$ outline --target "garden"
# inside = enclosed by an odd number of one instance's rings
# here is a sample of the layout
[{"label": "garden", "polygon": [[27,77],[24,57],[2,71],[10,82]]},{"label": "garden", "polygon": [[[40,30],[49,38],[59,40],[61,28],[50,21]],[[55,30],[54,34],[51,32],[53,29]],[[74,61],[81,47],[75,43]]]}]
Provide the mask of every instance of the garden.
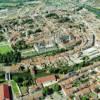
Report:
[{"label": "garden", "polygon": [[54,93],[55,92],[59,92],[61,89],[60,85],[56,84],[53,85],[49,86],[51,87],[45,87],[42,92],[43,92],[43,95],[46,96]]}]

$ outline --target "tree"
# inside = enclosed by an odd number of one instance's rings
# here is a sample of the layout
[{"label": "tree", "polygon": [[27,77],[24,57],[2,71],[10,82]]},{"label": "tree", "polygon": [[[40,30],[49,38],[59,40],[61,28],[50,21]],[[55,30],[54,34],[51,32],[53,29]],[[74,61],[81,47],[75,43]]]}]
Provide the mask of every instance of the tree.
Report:
[{"label": "tree", "polygon": [[49,94],[49,88],[47,87],[43,89],[43,95],[45,96]]},{"label": "tree", "polygon": [[43,89],[43,94],[44,96],[52,94],[53,92],[52,88],[49,88],[47,87]]},{"label": "tree", "polygon": [[17,41],[13,47],[15,50],[19,50],[26,49],[28,46],[24,40],[22,39],[18,41]]},{"label": "tree", "polygon": [[85,65],[87,62],[88,62],[89,58],[88,56],[84,56],[83,59]]},{"label": "tree", "polygon": [[20,62],[21,60],[21,53],[17,51],[11,51],[13,52],[9,52],[6,54],[0,54],[0,63],[4,63],[4,64],[8,65],[12,63]]},{"label": "tree", "polygon": [[25,69],[25,67],[24,66],[20,66],[19,71],[24,71]]},{"label": "tree", "polygon": [[57,85],[56,83],[53,87],[53,91],[57,92],[62,89],[61,88],[58,84]]},{"label": "tree", "polygon": [[85,96],[83,96],[82,95],[81,100],[89,100],[89,98],[86,94]]},{"label": "tree", "polygon": [[26,81],[23,81],[22,85],[23,83],[23,87],[24,85],[26,87],[28,84],[28,80],[24,80]]},{"label": "tree", "polygon": [[24,80],[23,77],[15,76],[13,78],[14,82],[15,81],[19,84],[21,84],[23,81]]},{"label": "tree", "polygon": [[95,90],[98,94],[100,92],[100,88],[98,87],[97,86]]}]

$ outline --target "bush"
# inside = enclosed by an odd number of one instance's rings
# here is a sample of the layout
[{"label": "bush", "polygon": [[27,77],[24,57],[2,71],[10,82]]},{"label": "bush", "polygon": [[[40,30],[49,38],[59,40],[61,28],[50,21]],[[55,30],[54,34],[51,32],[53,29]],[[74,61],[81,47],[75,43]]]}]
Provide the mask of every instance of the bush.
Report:
[{"label": "bush", "polygon": [[42,90],[44,91],[42,91],[44,96],[46,96],[52,94],[53,92],[52,88],[49,88],[47,87]]},{"label": "bush", "polygon": [[54,84],[56,85],[53,85],[52,90],[53,88],[53,91],[57,92],[61,90],[61,88],[58,84]]},{"label": "bush", "polygon": [[20,86],[27,85],[25,86],[30,85],[33,83],[32,77],[30,73],[31,72],[25,72],[21,73],[13,73],[12,75],[12,79],[17,82]]},{"label": "bush", "polygon": [[59,17],[56,13],[50,13],[45,16],[47,17],[52,17],[56,19],[60,18]]},{"label": "bush", "polygon": [[61,17],[58,22],[61,23],[67,22],[71,20],[70,19],[69,17]]}]

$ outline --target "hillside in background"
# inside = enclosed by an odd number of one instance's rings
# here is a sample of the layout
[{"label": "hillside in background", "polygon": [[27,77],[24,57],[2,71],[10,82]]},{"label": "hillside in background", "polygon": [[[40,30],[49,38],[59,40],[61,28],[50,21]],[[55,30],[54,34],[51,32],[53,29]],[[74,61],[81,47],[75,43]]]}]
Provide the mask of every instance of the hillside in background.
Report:
[{"label": "hillside in background", "polygon": [[12,3],[12,2],[16,3],[21,2],[33,1],[35,0],[0,0],[0,3]]},{"label": "hillside in background", "polygon": [[30,2],[35,1],[37,0],[0,0],[0,8],[13,7],[17,7],[24,4],[26,2]]}]

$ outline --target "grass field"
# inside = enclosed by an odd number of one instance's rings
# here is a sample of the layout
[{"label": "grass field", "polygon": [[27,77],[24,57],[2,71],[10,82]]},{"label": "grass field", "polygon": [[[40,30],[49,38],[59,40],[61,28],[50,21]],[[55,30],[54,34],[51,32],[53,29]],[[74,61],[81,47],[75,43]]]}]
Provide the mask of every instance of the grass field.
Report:
[{"label": "grass field", "polygon": [[9,43],[5,42],[1,42],[0,45],[0,54],[5,54],[12,51],[13,50],[10,45]]},{"label": "grass field", "polygon": [[11,82],[12,89],[14,93],[16,96],[20,96],[20,91],[19,91],[17,83],[13,80]]}]

